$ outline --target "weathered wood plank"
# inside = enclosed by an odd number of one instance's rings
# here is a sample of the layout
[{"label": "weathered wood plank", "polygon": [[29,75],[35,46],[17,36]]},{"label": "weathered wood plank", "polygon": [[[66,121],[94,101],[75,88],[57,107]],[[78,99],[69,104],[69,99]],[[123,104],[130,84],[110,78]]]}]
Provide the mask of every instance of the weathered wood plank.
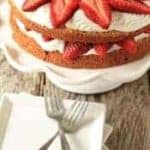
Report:
[{"label": "weathered wood plank", "polygon": [[40,88],[41,82],[41,74],[25,74],[18,71],[12,68],[6,61],[6,60],[2,54],[0,54],[0,93],[3,92],[28,92],[30,93],[39,95],[40,91],[39,86]]},{"label": "weathered wood plank", "polygon": [[56,87],[47,80],[44,73],[23,74],[13,69],[9,66],[4,57],[0,53],[0,92],[20,92],[25,91],[37,95],[43,95],[44,86],[48,86],[50,91],[53,96],[61,98],[80,99],[98,102],[102,102],[106,104],[107,108],[107,116],[106,120],[109,124],[113,125],[114,129],[113,133],[109,139],[107,143],[111,150],[149,150],[150,148],[150,107],[150,88],[148,78],[148,73],[138,80],[131,83],[126,84],[115,90],[106,93],[94,95],[83,95],[66,92]]}]

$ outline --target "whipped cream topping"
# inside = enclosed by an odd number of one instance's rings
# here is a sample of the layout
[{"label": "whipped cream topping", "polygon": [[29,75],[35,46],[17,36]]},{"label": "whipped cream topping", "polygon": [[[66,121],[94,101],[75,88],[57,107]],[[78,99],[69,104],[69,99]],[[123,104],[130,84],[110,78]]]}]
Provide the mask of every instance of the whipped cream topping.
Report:
[{"label": "whipped cream topping", "polygon": [[112,21],[108,29],[104,29],[86,17],[83,11],[84,10],[78,9],[73,16],[66,24],[67,27],[72,29],[84,31],[97,31],[101,32],[102,31],[117,30],[127,32],[136,30],[141,28],[149,24],[150,24],[150,15],[146,15],[127,13],[116,11],[112,11]]},{"label": "whipped cream topping", "polygon": [[[97,32],[112,30],[116,30],[128,32],[129,31],[133,31],[141,28],[149,24],[150,24],[150,15],[146,15],[129,13],[122,12],[116,11],[112,11],[112,20],[111,24],[107,30],[104,29],[86,17],[86,16],[83,11],[84,10],[78,9],[74,14],[70,20],[66,23],[66,27],[77,30],[86,31],[99,31]],[[13,0],[16,5],[23,13],[26,17],[35,22],[44,26],[46,26],[49,28],[53,28],[53,27],[50,21],[50,9],[49,4],[46,4],[36,10],[32,12],[23,12],[22,10],[22,6],[24,2],[24,0]]]},{"label": "whipped cream topping", "polygon": [[43,49],[46,51],[50,52],[51,51],[60,51],[58,52],[63,53],[65,45],[65,41],[57,39],[52,40],[48,41],[44,41],[41,35],[42,34],[40,34],[36,32],[31,30],[32,31],[26,31],[25,27],[24,27],[23,23],[22,23],[18,20],[16,20],[17,24],[22,32],[26,34],[30,37],[34,39],[41,47]]},{"label": "whipped cream topping", "polygon": [[29,19],[34,22],[42,25],[43,26],[47,26],[49,28],[53,28],[53,27],[50,21],[50,9],[49,4],[46,4],[41,7],[40,6],[37,10],[30,12],[28,12],[22,11],[22,7],[24,2],[26,1],[24,0],[12,0],[14,3],[25,16]]}]

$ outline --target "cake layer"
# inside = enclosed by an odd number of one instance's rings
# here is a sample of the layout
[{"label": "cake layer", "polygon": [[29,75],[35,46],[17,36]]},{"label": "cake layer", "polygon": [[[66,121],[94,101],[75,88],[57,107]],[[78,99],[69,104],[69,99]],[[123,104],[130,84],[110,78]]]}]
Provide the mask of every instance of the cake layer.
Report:
[{"label": "cake layer", "polygon": [[[43,37],[41,36],[42,35],[36,32],[31,30],[32,31],[28,31],[26,30],[24,25],[18,20],[16,20],[16,22],[19,28],[23,33],[28,35],[29,37],[34,39],[36,43],[37,42],[39,45],[40,46],[41,46],[44,51],[48,52],[57,51],[61,53],[64,53],[65,45],[65,41],[57,39],[52,40],[48,41],[44,41]],[[136,42],[137,41],[146,37],[149,37],[149,34],[147,33],[143,33],[135,37]],[[107,52],[111,52],[115,50],[120,49],[120,46],[116,44],[113,44],[111,48],[107,50],[109,51]],[[83,55],[96,54],[95,50],[94,49],[94,48],[92,48],[88,50],[87,53],[86,53]]]},{"label": "cake layer", "polygon": [[53,50],[57,51],[56,50],[62,53],[63,53],[65,45],[65,41],[57,39],[53,39],[49,41],[44,41],[44,40],[41,34],[40,34],[36,32],[31,30],[32,31],[28,31],[26,30],[24,25],[18,20],[16,20],[18,26],[23,33],[28,34],[29,37],[34,38],[37,43],[41,46],[44,51],[55,51]]},{"label": "cake layer", "polygon": [[58,52],[44,52],[44,51],[34,39],[30,37],[26,34],[21,31],[17,25],[16,20],[18,17],[16,19],[16,13],[14,13],[14,10],[12,10],[11,15],[11,20],[10,20],[13,32],[13,36],[16,41],[21,47],[25,49],[30,53],[39,58],[44,60],[45,61],[61,66],[72,68],[103,68],[110,67],[118,65],[120,65],[134,61],[143,57],[149,53],[150,51],[149,46],[150,48],[150,37],[144,38],[140,40],[138,40],[137,45],[137,52],[133,55],[129,55],[128,52],[122,49],[118,51],[116,51],[109,53],[106,56],[104,60],[100,59],[99,56],[95,55],[82,56],[78,59],[74,61],[72,60],[73,61],[64,60],[62,56],[63,55]]},{"label": "cake layer", "polygon": [[[66,28],[53,29],[51,26],[47,27],[48,26],[44,26],[34,21],[25,15],[25,13],[21,13],[23,12],[10,0],[10,3],[13,10],[13,12],[16,16],[27,28],[35,31],[47,37],[51,37],[55,39],[61,39],[65,41],[75,42],[77,41],[87,43],[100,43],[117,42],[121,40],[123,40],[127,38],[131,38],[142,33],[146,30],[150,30],[150,24],[148,24],[145,26],[143,26],[139,29],[135,31],[125,32],[113,30],[111,31],[95,32],[91,32],[76,30],[74,30]],[[139,24],[142,25],[142,23]],[[43,13],[45,13],[44,11]],[[148,21],[150,21],[149,19]]]}]

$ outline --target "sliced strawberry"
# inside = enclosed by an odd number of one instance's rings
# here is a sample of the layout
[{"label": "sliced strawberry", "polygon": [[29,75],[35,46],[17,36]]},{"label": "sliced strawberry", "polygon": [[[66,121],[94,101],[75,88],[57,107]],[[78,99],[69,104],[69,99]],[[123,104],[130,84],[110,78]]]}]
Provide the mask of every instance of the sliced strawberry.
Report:
[{"label": "sliced strawberry", "polygon": [[145,5],[145,4],[142,3],[134,0],[108,0],[108,3],[114,8],[118,10],[128,12],[135,13],[150,14],[150,7]]},{"label": "sliced strawberry", "polygon": [[145,33],[146,33],[150,34],[150,29],[146,30],[145,29]]},{"label": "sliced strawberry", "polygon": [[107,0],[81,0],[80,4],[80,8],[83,9],[84,12],[87,17],[99,25],[104,28],[108,28],[111,22],[111,11],[109,6],[107,2]]},{"label": "sliced strawberry", "polygon": [[65,49],[63,56],[63,58],[71,60],[74,59],[78,58],[79,56],[85,53],[89,50],[89,46],[87,44],[76,42],[72,43],[67,43]]},{"label": "sliced strawberry", "polygon": [[43,40],[46,42],[53,40],[53,38],[45,36],[42,35]]},{"label": "sliced strawberry", "polygon": [[144,4],[150,7],[150,0],[141,0]]},{"label": "sliced strawberry", "polygon": [[79,1],[81,0],[51,0],[51,5],[50,3],[51,11],[51,18],[52,24],[56,27],[63,25],[64,25],[65,22],[73,15],[74,11],[78,8],[79,4]]},{"label": "sliced strawberry", "polygon": [[39,7],[51,1],[49,0],[25,0],[25,3],[24,1],[22,9],[25,11],[33,11]]},{"label": "sliced strawberry", "polygon": [[125,40],[120,42],[119,45],[124,49],[128,51],[128,53],[133,54],[135,54],[137,52],[137,48],[136,43],[134,40],[135,39],[127,39]]},{"label": "sliced strawberry", "polygon": [[108,50],[111,46],[112,45],[106,44],[97,44],[97,46],[96,44],[94,48],[95,50],[95,51],[100,57],[101,58],[103,59],[103,57],[104,59]]}]

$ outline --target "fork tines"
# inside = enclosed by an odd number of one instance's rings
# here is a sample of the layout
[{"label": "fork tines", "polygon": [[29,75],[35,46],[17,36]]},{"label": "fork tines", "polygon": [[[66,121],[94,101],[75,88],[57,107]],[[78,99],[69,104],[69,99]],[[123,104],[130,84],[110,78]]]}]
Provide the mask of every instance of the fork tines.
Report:
[{"label": "fork tines", "polygon": [[63,102],[61,99],[55,97],[54,94],[51,94],[47,87],[45,88],[44,89],[44,95],[45,99],[46,111],[48,115],[48,116],[52,116],[53,113],[54,117],[56,113],[58,116],[59,113],[62,114],[64,110],[63,107],[64,109]]},{"label": "fork tines", "polygon": [[68,126],[66,128],[74,129],[72,128],[77,126],[77,125],[81,120],[83,118],[88,107],[89,102],[83,101],[78,101],[74,102],[71,108],[64,116],[62,121],[64,126]]}]

